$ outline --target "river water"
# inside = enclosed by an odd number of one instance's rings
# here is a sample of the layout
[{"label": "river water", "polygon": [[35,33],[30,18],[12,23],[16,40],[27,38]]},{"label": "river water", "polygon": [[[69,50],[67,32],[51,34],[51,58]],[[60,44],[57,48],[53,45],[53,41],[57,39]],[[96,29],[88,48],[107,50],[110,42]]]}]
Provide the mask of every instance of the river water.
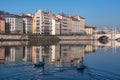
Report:
[{"label": "river water", "polygon": [[[9,45],[3,45],[1,42],[0,51],[0,80],[120,80],[120,42],[114,41],[110,41],[106,43],[102,43],[98,41],[89,41],[85,42],[79,41],[81,42],[76,41],[74,42],[70,41],[72,42],[60,42],[56,44],[52,44],[32,45],[24,45],[16,42]],[[44,62],[46,66],[42,67],[35,67],[36,62]],[[85,67],[85,68],[81,70],[77,70],[77,65],[81,64],[79,63],[82,62]]]}]

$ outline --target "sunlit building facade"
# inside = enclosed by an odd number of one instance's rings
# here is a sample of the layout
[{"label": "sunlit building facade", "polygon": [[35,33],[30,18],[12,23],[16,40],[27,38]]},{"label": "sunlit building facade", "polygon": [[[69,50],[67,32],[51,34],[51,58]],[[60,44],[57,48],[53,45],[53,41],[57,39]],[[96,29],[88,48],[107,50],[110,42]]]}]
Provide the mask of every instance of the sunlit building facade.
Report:
[{"label": "sunlit building facade", "polygon": [[62,21],[60,19],[54,16],[53,15],[52,22],[52,35],[60,35],[61,29],[61,25],[60,21]]},{"label": "sunlit building facade", "polygon": [[19,34],[23,33],[23,21],[21,16],[15,15],[5,15],[4,18],[5,16],[6,24],[6,29],[5,27],[6,33],[21,33]]},{"label": "sunlit building facade", "polygon": [[66,14],[62,13],[63,14],[58,14],[57,17],[61,20],[60,23],[60,34],[63,35],[71,35],[76,34],[74,35],[79,34],[84,34],[85,32],[85,19],[83,17],[79,16],[70,16]]},{"label": "sunlit building facade", "polygon": [[0,33],[5,33],[5,20],[1,15],[0,18]]},{"label": "sunlit building facade", "polygon": [[63,14],[58,14],[57,17],[61,20],[60,23],[60,35],[67,35],[71,34],[72,25],[72,21],[69,15],[62,13]]},{"label": "sunlit building facade", "polygon": [[23,33],[26,34],[32,34],[32,26],[33,24],[32,17],[28,15],[24,14],[22,14],[23,22]]},{"label": "sunlit building facade", "polygon": [[51,35],[52,27],[52,13],[50,11],[46,12],[40,11],[42,10],[37,10],[35,14],[35,34],[40,34],[47,35]]},{"label": "sunlit building facade", "polygon": [[85,31],[86,35],[91,35],[95,33],[96,32],[96,28],[94,27],[89,26],[85,26]]}]

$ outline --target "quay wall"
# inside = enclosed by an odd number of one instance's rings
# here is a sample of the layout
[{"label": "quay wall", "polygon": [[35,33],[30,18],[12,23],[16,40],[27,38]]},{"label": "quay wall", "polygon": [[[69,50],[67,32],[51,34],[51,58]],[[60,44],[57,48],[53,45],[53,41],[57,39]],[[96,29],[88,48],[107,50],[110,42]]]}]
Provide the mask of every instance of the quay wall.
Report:
[{"label": "quay wall", "polygon": [[17,40],[28,40],[28,36],[26,35],[14,34],[0,34],[0,39],[1,41],[5,41],[14,40],[12,41]]},{"label": "quay wall", "polygon": [[37,41],[38,42],[39,41],[43,42],[44,41],[59,41],[60,40],[65,41],[78,40],[89,40],[96,39],[89,35],[73,35],[69,36],[71,35],[67,36],[69,35],[65,36],[48,36],[34,35],[19,35],[15,34],[17,35],[8,34],[10,35],[0,34],[0,41],[5,41],[9,40],[7,41],[12,40],[10,41],[14,40],[12,41],[17,40],[24,40]]},{"label": "quay wall", "polygon": [[94,39],[92,36],[88,35],[80,35],[82,36],[76,35],[78,36],[57,36],[60,40],[65,41],[78,40],[90,40]]}]

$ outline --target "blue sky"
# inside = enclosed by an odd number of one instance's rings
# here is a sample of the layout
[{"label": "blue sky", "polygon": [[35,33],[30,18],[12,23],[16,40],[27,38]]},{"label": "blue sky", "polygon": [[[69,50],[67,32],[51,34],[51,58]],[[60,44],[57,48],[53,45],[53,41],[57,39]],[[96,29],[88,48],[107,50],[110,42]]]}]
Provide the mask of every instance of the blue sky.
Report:
[{"label": "blue sky", "polygon": [[74,15],[78,15],[78,14],[84,17],[86,21],[86,25],[94,26],[99,27],[111,27],[115,26],[119,28],[120,26],[120,0],[0,0],[0,10],[4,10],[4,11],[17,14],[24,13],[36,13],[34,12],[38,9],[40,9],[44,11],[50,10],[54,13],[56,14],[59,13],[63,12],[67,14]]}]

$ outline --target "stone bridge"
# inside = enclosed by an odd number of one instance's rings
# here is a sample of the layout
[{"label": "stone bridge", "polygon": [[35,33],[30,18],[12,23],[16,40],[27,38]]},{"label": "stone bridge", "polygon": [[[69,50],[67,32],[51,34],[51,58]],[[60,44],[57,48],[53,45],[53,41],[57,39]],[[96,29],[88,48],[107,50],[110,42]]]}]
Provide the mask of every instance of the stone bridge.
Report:
[{"label": "stone bridge", "polygon": [[96,34],[94,35],[95,39],[100,39],[102,37],[106,37],[111,40],[114,40],[120,38],[120,33],[115,33],[117,34]]},{"label": "stone bridge", "polygon": [[104,43],[97,41],[95,42],[95,46],[99,46],[112,47],[120,47],[120,42],[119,42],[115,40],[111,40],[109,41],[105,43]]}]

